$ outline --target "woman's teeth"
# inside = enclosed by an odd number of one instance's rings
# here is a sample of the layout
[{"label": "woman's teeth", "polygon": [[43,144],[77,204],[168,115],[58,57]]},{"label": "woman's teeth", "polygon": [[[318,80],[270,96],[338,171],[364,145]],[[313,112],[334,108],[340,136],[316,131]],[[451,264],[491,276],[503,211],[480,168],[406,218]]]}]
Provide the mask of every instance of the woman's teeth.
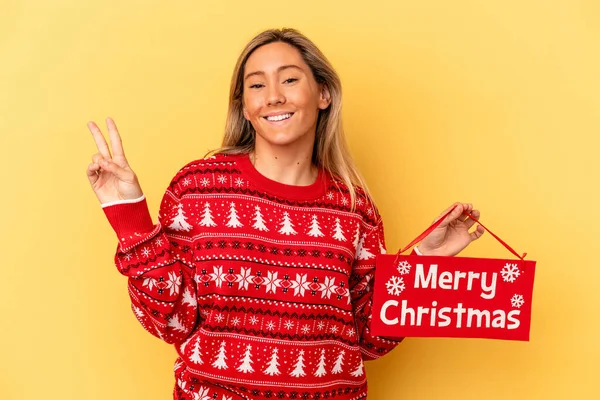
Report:
[{"label": "woman's teeth", "polygon": [[284,114],[275,116],[269,116],[265,118],[269,121],[279,121],[287,119],[291,117],[292,115],[292,113],[286,113],[288,114]]}]

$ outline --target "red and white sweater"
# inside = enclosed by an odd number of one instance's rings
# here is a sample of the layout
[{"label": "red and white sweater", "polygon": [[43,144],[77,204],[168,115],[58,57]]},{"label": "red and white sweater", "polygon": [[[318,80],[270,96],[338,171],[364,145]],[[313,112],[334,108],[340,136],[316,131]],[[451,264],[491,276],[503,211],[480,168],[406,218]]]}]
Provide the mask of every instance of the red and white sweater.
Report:
[{"label": "red and white sweater", "polygon": [[375,359],[392,350],[399,342],[373,336],[370,330],[372,294],[376,254],[385,252],[383,226],[379,213],[366,199],[361,189],[357,190],[357,208],[351,212],[348,188],[321,168],[316,183],[309,186],[291,186],[268,179],[256,170],[246,155],[217,155],[189,163],[176,174],[162,198],[157,224],[153,224],[145,198],[102,204],[103,209],[119,240],[115,260],[119,272],[128,277],[132,310],[144,328],[167,343],[174,344],[179,355],[175,365],[176,383],[174,393],[175,399],[264,399],[269,398],[314,399],[334,397],[338,399],[365,399],[368,392],[363,361]]}]

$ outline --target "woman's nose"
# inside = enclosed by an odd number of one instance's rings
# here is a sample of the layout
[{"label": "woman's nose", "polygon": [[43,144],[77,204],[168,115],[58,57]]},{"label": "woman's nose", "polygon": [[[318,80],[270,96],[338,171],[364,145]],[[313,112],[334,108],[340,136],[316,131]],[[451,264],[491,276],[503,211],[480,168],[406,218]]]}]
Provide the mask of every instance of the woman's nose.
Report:
[{"label": "woman's nose", "polygon": [[285,103],[285,97],[283,93],[280,89],[279,85],[270,85],[269,90],[267,96],[267,103],[269,106],[274,105],[281,104]]}]

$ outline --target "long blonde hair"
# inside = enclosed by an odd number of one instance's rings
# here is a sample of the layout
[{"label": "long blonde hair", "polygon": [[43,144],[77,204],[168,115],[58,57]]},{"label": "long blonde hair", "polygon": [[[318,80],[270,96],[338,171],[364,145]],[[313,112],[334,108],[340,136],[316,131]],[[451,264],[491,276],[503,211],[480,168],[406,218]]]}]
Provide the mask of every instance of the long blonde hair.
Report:
[{"label": "long blonde hair", "polygon": [[275,42],[284,42],[296,48],[300,53],[304,61],[310,68],[317,83],[325,85],[328,89],[331,97],[331,102],[328,108],[324,110],[319,110],[312,160],[313,164],[324,168],[348,187],[351,200],[351,206],[354,210],[356,197],[355,190],[357,186],[362,188],[368,202],[372,200],[365,182],[356,167],[347,145],[341,120],[342,92],[340,79],[331,64],[315,44],[297,30],[289,28],[267,30],[254,37],[245,47],[238,59],[232,76],[229,99],[229,105],[222,147],[208,154],[236,154],[249,153],[254,149],[255,137],[255,131],[252,125],[243,115],[243,84],[245,64],[253,51],[262,46]]}]

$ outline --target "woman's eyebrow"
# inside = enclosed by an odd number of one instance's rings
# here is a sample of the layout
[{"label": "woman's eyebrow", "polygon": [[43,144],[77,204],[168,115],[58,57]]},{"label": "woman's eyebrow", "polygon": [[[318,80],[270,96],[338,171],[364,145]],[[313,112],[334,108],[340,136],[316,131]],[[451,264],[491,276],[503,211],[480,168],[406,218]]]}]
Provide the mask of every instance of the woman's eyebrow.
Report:
[{"label": "woman's eyebrow", "polygon": [[[299,66],[292,64],[288,64],[290,65],[286,65],[280,66],[277,70],[277,72],[281,72],[283,70],[291,68],[298,69],[298,70],[303,71]],[[245,80],[252,76],[259,75],[265,75],[264,71],[255,71],[247,74],[244,78],[244,80]]]}]

